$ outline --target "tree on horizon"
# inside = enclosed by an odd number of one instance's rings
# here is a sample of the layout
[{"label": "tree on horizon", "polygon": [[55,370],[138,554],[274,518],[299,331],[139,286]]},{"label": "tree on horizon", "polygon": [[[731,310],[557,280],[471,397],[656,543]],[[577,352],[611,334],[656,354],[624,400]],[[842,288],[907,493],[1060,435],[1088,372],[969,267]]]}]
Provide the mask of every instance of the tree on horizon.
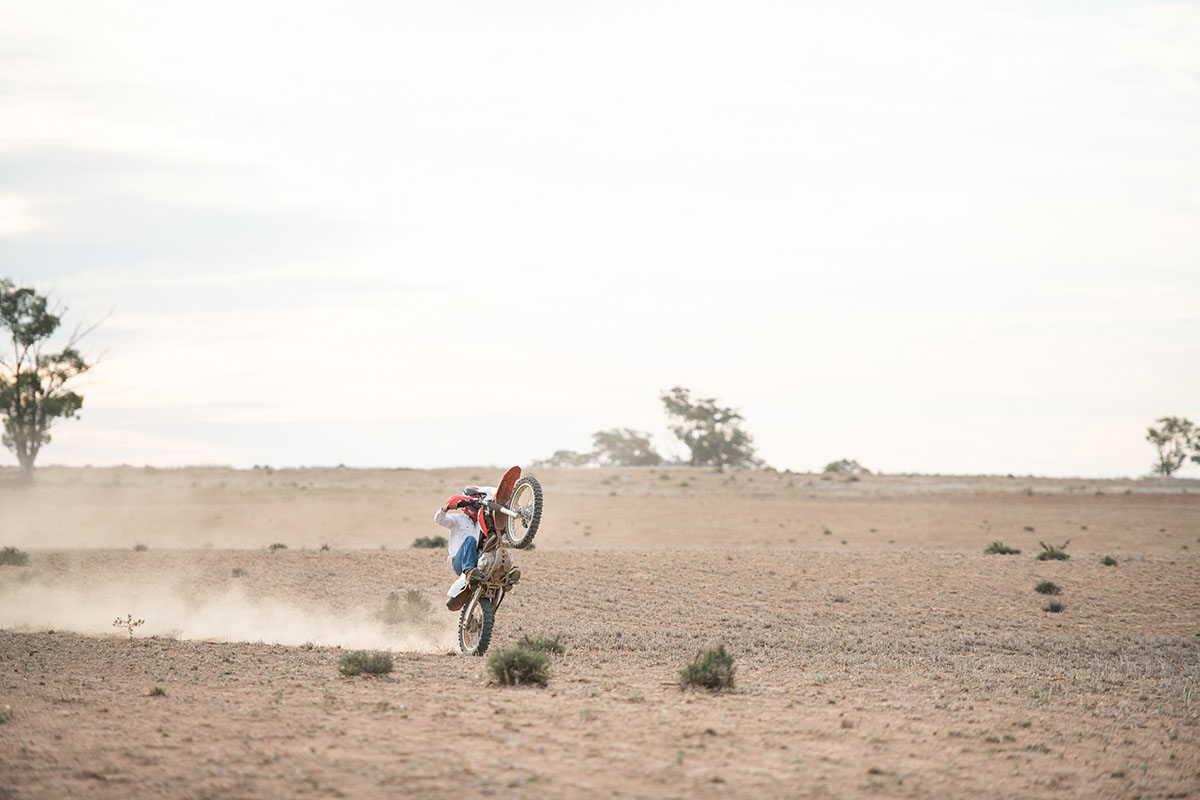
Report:
[{"label": "tree on horizon", "polygon": [[690,390],[681,386],[676,386],[660,395],[670,422],[669,429],[691,451],[689,466],[715,466],[719,471],[727,467],[760,467],[763,462],[756,457],[752,436],[741,428],[742,415],[731,408],[718,406],[715,398],[691,399]]},{"label": "tree on horizon", "polygon": [[1156,447],[1157,459],[1152,468],[1152,473],[1168,478],[1181,468],[1190,451],[1196,453],[1190,456],[1193,461],[1200,463],[1200,432],[1191,421],[1182,417],[1170,416],[1157,419],[1158,428],[1148,427],[1146,440]]},{"label": "tree on horizon", "polygon": [[663,461],[661,455],[652,447],[649,434],[626,428],[600,431],[593,434],[594,445],[592,455],[595,461],[602,465],[625,466],[659,466]]},{"label": "tree on horizon", "polygon": [[83,404],[83,396],[67,386],[95,365],[83,357],[77,348],[78,342],[94,328],[76,327],[60,351],[48,350],[48,342],[60,328],[64,309],[57,312],[50,309],[48,298],[31,288],[16,286],[10,279],[0,279],[0,333],[6,341],[0,344],[0,417],[5,422],[0,442],[15,454],[22,472],[28,477],[32,475],[36,459],[42,447],[51,441],[50,428],[60,420],[75,417]]}]

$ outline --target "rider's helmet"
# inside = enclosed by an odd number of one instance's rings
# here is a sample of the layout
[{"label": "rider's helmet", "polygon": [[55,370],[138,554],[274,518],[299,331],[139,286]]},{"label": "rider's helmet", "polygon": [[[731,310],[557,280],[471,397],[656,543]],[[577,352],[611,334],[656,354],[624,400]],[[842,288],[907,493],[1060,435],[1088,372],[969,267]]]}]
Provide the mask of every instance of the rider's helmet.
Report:
[{"label": "rider's helmet", "polygon": [[[463,495],[481,500],[486,497],[486,492],[479,487],[475,486],[466,486],[463,491]],[[465,514],[474,522],[478,522],[479,508],[469,505],[463,508]]]}]

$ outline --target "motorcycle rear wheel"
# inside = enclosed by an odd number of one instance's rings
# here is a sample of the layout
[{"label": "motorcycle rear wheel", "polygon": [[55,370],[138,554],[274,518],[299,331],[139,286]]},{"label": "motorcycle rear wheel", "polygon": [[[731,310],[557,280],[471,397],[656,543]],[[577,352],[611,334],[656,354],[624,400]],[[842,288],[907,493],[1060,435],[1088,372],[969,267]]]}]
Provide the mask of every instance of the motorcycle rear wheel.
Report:
[{"label": "motorcycle rear wheel", "polygon": [[519,516],[509,518],[503,536],[504,544],[515,549],[524,549],[532,543],[537,531],[542,510],[542,490],[538,481],[532,476],[525,476],[516,482],[508,505],[511,510],[518,512]]},{"label": "motorcycle rear wheel", "polygon": [[494,623],[495,611],[491,599],[481,595],[475,603],[468,602],[463,608],[460,615],[459,630],[460,651],[465,655],[482,656],[489,646]]}]

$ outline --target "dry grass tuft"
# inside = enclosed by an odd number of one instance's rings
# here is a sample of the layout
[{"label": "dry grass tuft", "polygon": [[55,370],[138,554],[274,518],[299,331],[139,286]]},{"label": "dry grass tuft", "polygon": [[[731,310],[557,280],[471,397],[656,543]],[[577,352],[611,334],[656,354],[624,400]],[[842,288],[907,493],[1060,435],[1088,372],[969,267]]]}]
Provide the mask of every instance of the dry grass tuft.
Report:
[{"label": "dry grass tuft", "polygon": [[446,538],[440,535],[432,537],[420,537],[414,540],[412,546],[414,548],[436,549],[440,548],[444,548],[448,546],[448,542]]},{"label": "dry grass tuft", "polygon": [[696,655],[692,662],[680,671],[679,681],[681,688],[695,686],[715,691],[733,688],[735,669],[733,656],[727,652],[723,644]]},{"label": "dry grass tuft", "polygon": [[0,550],[0,566],[25,566],[29,563],[29,558],[28,554],[14,547],[7,546]]},{"label": "dry grass tuft", "polygon": [[1044,550],[1036,556],[1038,561],[1055,560],[1066,560],[1071,557],[1065,552],[1065,548],[1070,544],[1068,539],[1063,545],[1057,546],[1048,545],[1043,542],[1038,542]]},{"label": "dry grass tuft", "polygon": [[1011,555],[1020,554],[1021,550],[1016,548],[1012,548],[1005,546],[1001,541],[995,541],[984,550],[984,554],[992,554]]},{"label": "dry grass tuft", "polygon": [[531,684],[545,686],[549,678],[550,659],[546,653],[531,650],[518,644],[503,650],[495,652],[489,657],[488,666],[489,673],[502,685],[516,685]]},{"label": "dry grass tuft", "polygon": [[556,635],[553,637],[547,637],[541,636],[534,638],[526,635],[519,641],[520,646],[532,651],[559,654],[565,653],[565,648],[561,640],[561,635]]},{"label": "dry grass tuft", "polygon": [[402,603],[398,593],[394,592],[389,593],[383,607],[374,615],[377,619],[386,624],[392,625],[415,622],[426,618],[430,613],[432,606],[419,590],[409,588]]},{"label": "dry grass tuft", "polygon": [[348,676],[353,676],[361,674],[378,675],[390,673],[394,667],[392,656],[388,653],[360,651],[349,651],[342,654],[339,664],[339,673]]}]

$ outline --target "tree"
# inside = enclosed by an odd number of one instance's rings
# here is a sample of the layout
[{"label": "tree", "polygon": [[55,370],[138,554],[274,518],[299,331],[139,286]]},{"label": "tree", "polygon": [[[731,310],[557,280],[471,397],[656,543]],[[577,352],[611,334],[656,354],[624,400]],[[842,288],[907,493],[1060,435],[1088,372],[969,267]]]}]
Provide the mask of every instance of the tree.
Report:
[{"label": "tree", "polygon": [[568,450],[558,450],[553,455],[546,459],[533,462],[533,466],[547,468],[580,467],[592,463],[594,456],[590,453],[580,453]]},{"label": "tree", "polygon": [[691,451],[690,466],[715,466],[720,470],[726,467],[760,467],[762,462],[756,458],[751,436],[737,424],[744,418],[732,409],[719,407],[713,397],[691,401],[689,389],[677,386],[660,396],[670,423],[669,428]]},{"label": "tree", "polygon": [[648,434],[629,429],[612,429],[607,431],[600,431],[593,434],[593,454],[598,462],[605,465],[624,466],[656,466],[662,463],[662,457],[652,448]]},{"label": "tree", "polygon": [[[1157,453],[1157,460],[1152,468],[1152,472],[1169,478],[1180,468],[1187,457],[1187,450],[1200,448],[1200,432],[1191,421],[1181,417],[1162,417],[1157,420],[1159,428],[1151,427],[1147,429],[1146,440],[1155,446]],[[1200,456],[1192,456],[1193,460],[1200,462]]]},{"label": "tree", "polygon": [[76,328],[60,352],[46,350],[48,341],[61,326],[61,314],[49,310],[47,298],[31,288],[20,288],[7,279],[0,279],[0,335],[6,340],[0,348],[0,416],[5,422],[0,442],[17,456],[19,465],[26,475],[31,475],[41,447],[51,441],[49,430],[59,419],[73,418],[83,405],[83,397],[67,385],[92,367],[76,349],[76,345],[91,329]]},{"label": "tree", "polygon": [[824,468],[823,472],[828,473],[850,475],[870,474],[870,470],[864,467],[855,460],[845,459],[828,463]]}]

